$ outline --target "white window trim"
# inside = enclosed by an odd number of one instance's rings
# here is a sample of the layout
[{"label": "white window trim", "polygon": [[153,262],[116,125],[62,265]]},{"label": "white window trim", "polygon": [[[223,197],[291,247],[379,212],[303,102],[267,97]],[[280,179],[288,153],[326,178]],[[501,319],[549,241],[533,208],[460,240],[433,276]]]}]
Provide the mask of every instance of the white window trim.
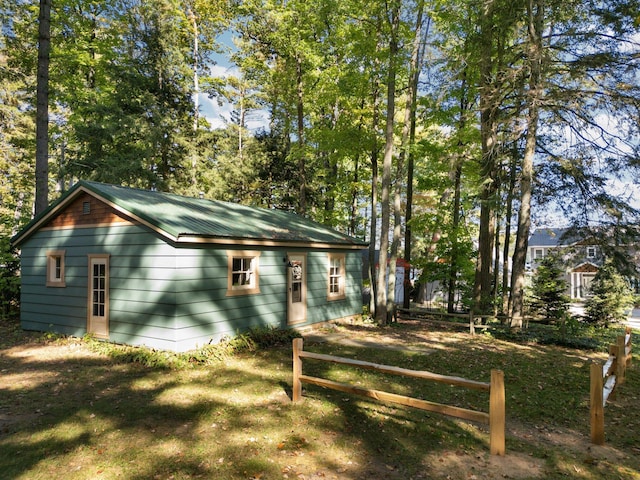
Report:
[{"label": "white window trim", "polygon": [[[346,255],[343,253],[338,254],[334,253],[329,253],[328,256],[327,285],[327,296],[328,300],[340,300],[346,298],[346,287],[345,283],[346,275]],[[332,274],[332,263],[335,259],[339,262],[338,283],[338,292],[332,292],[332,278],[337,277]]]},{"label": "white window trim", "polygon": [[[533,253],[534,260],[539,260],[544,258],[544,249],[540,248],[534,248]],[[539,257],[538,254],[538,253],[540,253]]]},{"label": "white window trim", "polygon": [[[259,282],[259,258],[261,252],[257,251],[231,250],[227,250],[228,264],[228,279],[226,296],[248,295],[260,293]],[[234,272],[233,267],[234,259],[251,259],[251,283],[244,285],[234,285],[233,282]]]},{"label": "white window trim", "polygon": [[66,287],[65,272],[65,250],[46,251],[46,287]]},{"label": "white window trim", "polygon": [[595,246],[588,246],[587,249],[587,258],[595,258],[597,254],[597,251]]}]

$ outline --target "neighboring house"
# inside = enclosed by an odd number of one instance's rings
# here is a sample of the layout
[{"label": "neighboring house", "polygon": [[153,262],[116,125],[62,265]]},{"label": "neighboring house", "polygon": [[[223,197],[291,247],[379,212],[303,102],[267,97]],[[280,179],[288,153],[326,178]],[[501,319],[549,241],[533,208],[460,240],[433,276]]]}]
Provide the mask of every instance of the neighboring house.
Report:
[{"label": "neighboring house", "polygon": [[552,251],[560,251],[566,267],[566,279],[569,285],[568,293],[572,299],[581,300],[589,296],[590,286],[599,268],[603,264],[604,258],[600,247],[585,240],[569,235],[567,229],[551,228],[539,228],[534,231],[530,237],[527,258],[530,269],[535,271],[541,260]]},{"label": "neighboring house", "polygon": [[88,334],[115,342],[175,351],[185,351],[234,336],[252,327],[301,327],[359,314],[362,310],[361,250],[368,244],[304,218],[284,212],[97,183],[81,181],[12,238],[12,244],[21,250],[21,325],[24,330],[48,331],[77,336]]}]

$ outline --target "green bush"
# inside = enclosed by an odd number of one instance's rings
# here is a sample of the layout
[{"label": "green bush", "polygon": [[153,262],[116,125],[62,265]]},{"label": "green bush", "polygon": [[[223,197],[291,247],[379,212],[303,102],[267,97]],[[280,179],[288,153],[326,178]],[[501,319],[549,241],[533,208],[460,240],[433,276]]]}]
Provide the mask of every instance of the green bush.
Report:
[{"label": "green bush", "polygon": [[20,268],[19,258],[15,250],[10,247],[10,242],[8,237],[0,237],[0,316],[5,317],[13,310],[17,310],[19,305],[20,289],[19,267]]}]

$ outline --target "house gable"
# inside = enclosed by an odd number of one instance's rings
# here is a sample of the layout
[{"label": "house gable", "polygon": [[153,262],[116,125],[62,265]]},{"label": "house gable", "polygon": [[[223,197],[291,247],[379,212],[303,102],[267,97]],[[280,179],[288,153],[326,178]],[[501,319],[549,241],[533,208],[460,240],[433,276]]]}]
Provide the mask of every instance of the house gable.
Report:
[{"label": "house gable", "polygon": [[83,228],[88,228],[101,226],[120,225],[131,225],[134,223],[110,206],[95,197],[84,192],[79,195],[58,213],[43,224],[42,229]]},{"label": "house gable", "polygon": [[572,269],[573,274],[574,273],[595,273],[597,272],[599,268],[595,264],[588,262],[586,262],[579,265]]}]

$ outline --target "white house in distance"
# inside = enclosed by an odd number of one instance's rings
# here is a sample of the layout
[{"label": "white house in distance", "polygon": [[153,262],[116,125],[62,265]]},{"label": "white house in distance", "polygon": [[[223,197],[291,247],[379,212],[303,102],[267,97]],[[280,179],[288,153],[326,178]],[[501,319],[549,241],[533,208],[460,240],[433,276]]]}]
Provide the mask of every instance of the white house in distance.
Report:
[{"label": "white house in distance", "polygon": [[542,259],[552,251],[562,250],[562,256],[565,261],[566,275],[565,277],[569,285],[569,293],[571,300],[582,300],[588,297],[590,292],[590,286],[599,268],[603,264],[605,257],[601,247],[593,242],[569,233],[569,229],[563,228],[549,228],[545,227],[536,229],[530,237],[527,255],[527,264],[530,271],[534,272]]}]

